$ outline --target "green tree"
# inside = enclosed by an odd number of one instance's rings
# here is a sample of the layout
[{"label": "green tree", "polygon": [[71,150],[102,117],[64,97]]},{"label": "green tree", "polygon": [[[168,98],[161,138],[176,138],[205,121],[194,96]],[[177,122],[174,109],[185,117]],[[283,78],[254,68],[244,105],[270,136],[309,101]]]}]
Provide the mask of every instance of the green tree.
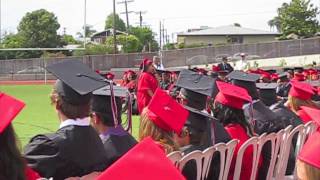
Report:
[{"label": "green tree", "polygon": [[151,46],[151,50],[150,51],[157,51],[159,47],[159,46],[156,40],[155,41],[155,36],[151,29],[148,27],[130,27],[129,33],[135,36],[139,39],[140,43],[139,46],[138,51],[142,51],[146,46],[146,51],[149,51],[149,44]]},{"label": "green tree", "polygon": [[[126,31],[126,26],[124,22],[117,13],[115,16],[115,26],[116,30],[124,32]],[[105,22],[105,29],[109,29],[113,28],[113,14],[114,13],[110,14],[107,18]]]},{"label": "green tree", "polygon": [[[95,29],[94,30],[92,25],[88,25],[88,24],[85,26],[86,30],[86,37],[90,37],[95,33],[97,32]],[[83,32],[77,32],[77,36],[80,38],[83,38]],[[83,27],[82,28],[83,30]]]},{"label": "green tree", "polygon": [[74,57],[75,56],[92,55],[102,55],[107,54],[113,50],[112,48],[107,47],[107,45],[101,44],[89,44],[87,46],[86,44],[86,48],[85,51],[83,51],[77,50],[73,52]]},{"label": "green tree", "polygon": [[[138,38],[136,36],[132,35],[117,35],[117,45],[122,47],[122,50],[120,50],[124,53],[130,53],[139,52],[139,46],[140,42]],[[109,49],[112,49],[114,45],[114,41],[113,37],[108,37],[106,41],[106,44]],[[108,52],[111,53],[113,52]]]},{"label": "green tree", "polygon": [[18,34],[23,37],[24,40],[23,47],[33,48],[40,47],[40,48],[47,47],[53,48],[58,47],[61,45],[60,39],[58,35],[57,36],[57,31],[60,27],[60,24],[59,24],[56,16],[52,13],[44,9],[40,9],[26,14],[22,19],[18,27]]},{"label": "green tree", "polygon": [[71,35],[66,35],[68,34],[62,36],[62,40],[63,44],[67,45],[70,44],[79,44],[79,42]]},{"label": "green tree", "polygon": [[311,0],[292,0],[289,4],[285,3],[283,3],[281,7],[278,10],[278,16],[274,18],[272,22],[270,24],[275,26],[280,29],[281,34],[281,39],[286,39],[288,35],[292,34],[296,34],[300,37],[311,37],[315,35],[319,28],[319,23],[316,17],[319,12],[317,7],[313,7],[315,6],[309,1]]},{"label": "green tree", "polygon": [[237,23],[232,24],[237,27],[241,27],[241,24]]},{"label": "green tree", "polygon": [[268,21],[268,24],[271,29],[273,29],[275,27],[278,32],[281,32],[280,18],[277,16],[272,19]]}]

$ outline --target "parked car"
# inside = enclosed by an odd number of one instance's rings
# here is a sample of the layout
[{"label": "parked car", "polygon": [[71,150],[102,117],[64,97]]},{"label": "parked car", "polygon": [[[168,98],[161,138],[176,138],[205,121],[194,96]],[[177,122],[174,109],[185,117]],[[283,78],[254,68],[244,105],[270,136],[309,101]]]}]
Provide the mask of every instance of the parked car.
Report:
[{"label": "parked car", "polygon": [[18,71],[17,74],[29,74],[44,73],[45,71],[45,69],[39,66],[33,66],[29,67],[25,69]]}]

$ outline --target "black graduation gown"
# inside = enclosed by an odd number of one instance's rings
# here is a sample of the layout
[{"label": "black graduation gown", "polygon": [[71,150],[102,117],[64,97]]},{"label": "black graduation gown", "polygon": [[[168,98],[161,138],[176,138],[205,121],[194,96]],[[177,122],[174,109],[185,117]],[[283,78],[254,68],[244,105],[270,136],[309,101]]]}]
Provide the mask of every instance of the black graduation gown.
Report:
[{"label": "black graduation gown", "polygon": [[[290,125],[294,126],[292,127],[294,128],[298,126],[299,125],[303,124],[303,123],[298,116],[286,107],[284,106],[284,102],[279,102],[271,106],[270,107],[270,108],[276,115],[278,117],[278,121],[282,121],[286,127]],[[295,148],[294,148],[297,141],[297,136],[293,138],[292,149],[291,147],[290,151],[287,168],[286,173],[287,175],[291,175],[292,174],[295,167],[296,160],[295,153]]]},{"label": "black graduation gown", "polygon": [[108,167],[110,163],[107,161],[107,157],[101,140],[95,130],[90,126],[80,126],[70,125],[59,129],[56,133],[34,136],[24,150],[24,156],[27,162],[27,165],[38,172],[43,177],[49,178],[52,177],[56,180],[64,179],[70,177],[86,175],[94,171],[102,171]]},{"label": "black graduation gown", "polygon": [[288,97],[289,92],[291,87],[291,85],[288,81],[288,83],[281,84],[277,87],[276,92],[277,95],[281,97]]},{"label": "black graduation gown", "polygon": [[103,140],[104,149],[106,150],[106,154],[107,156],[108,162],[114,163],[116,161],[123,155],[128,151],[134,146],[137,144],[137,141],[129,134],[121,136],[113,135],[107,135]]},{"label": "black graduation gown", "polygon": [[[213,128],[214,135],[214,138],[215,144],[220,143],[226,143],[230,141],[231,139],[230,135],[228,134],[223,125],[219,122],[215,120],[209,121],[209,125],[211,121],[211,127],[208,128]],[[215,154],[211,162],[210,170],[208,176],[208,180],[214,179],[218,179],[219,174],[220,170],[220,166],[216,164],[220,164],[220,155]],[[191,161],[186,164],[186,165],[183,170],[182,173],[186,178],[188,180],[195,180],[197,175],[196,167],[196,163],[195,161]],[[204,151],[207,148],[211,146],[212,145],[188,145],[179,149],[186,155],[196,150]]]},{"label": "black graduation gown", "polygon": [[[280,121],[277,120],[277,117],[275,113],[274,113],[266,106],[259,100],[253,103],[252,113],[254,121],[254,130],[258,135],[262,135],[264,133],[270,133],[275,132],[275,133],[282,129],[286,127],[285,124]],[[263,163],[258,175],[260,180],[261,179],[265,179],[266,178],[271,158],[271,154],[270,153],[271,149],[271,145],[270,142],[267,142],[262,149]],[[251,113],[250,106],[246,106],[244,109],[244,113],[246,117],[246,118],[249,122],[251,119]]]}]

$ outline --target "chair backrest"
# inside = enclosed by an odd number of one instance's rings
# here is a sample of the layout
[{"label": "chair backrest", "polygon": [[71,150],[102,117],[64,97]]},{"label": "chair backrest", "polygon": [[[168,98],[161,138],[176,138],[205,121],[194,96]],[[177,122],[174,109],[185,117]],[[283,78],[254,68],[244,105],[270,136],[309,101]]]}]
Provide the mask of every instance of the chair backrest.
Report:
[{"label": "chair backrest", "polygon": [[[298,134],[298,139],[297,144],[299,143],[303,144],[304,142],[305,133],[305,129],[304,125],[299,125],[293,129],[285,139],[283,143],[283,150],[284,151],[280,152],[280,156],[278,161],[279,165],[277,170],[276,179],[277,180],[281,180],[285,178],[285,175],[287,167],[290,150],[290,149],[292,146],[292,140],[295,135]],[[299,152],[301,148],[301,146],[297,146],[296,151]]]},{"label": "chair backrest", "polygon": [[[281,150],[280,150],[281,148],[283,137],[286,132],[284,128],[276,133],[276,140],[275,144],[274,153],[271,158],[269,167],[268,172],[266,179],[266,180],[270,180],[273,179],[274,173],[276,169],[276,164]],[[289,134],[289,131],[288,132]]]},{"label": "chair backrest", "polygon": [[[259,137],[252,137],[243,144],[242,145],[239,150],[237,155],[235,167],[234,175],[233,179],[236,180],[240,179],[240,177],[242,166],[242,162],[244,154],[248,147],[252,147],[253,149],[253,153],[252,157],[253,157],[252,161],[254,164],[257,160],[258,148]],[[251,175],[250,180],[254,180],[255,178],[255,176],[253,176],[254,172],[253,173],[254,168],[252,168],[252,172]]]},{"label": "chair backrest", "polygon": [[315,121],[311,121],[309,122],[304,125],[305,129],[305,134],[307,139],[311,134],[313,134],[315,132],[318,127],[317,123],[313,122]]},{"label": "chair backrest", "polygon": [[169,153],[167,156],[172,162],[177,168],[179,166],[178,162],[179,164],[179,162],[182,158],[183,157],[182,152],[178,151],[176,151]]},{"label": "chair backrest", "polygon": [[[233,157],[234,151],[239,141],[240,140],[233,140],[226,144],[226,149],[221,148],[220,150],[219,148],[216,150],[220,152],[220,154],[225,154],[226,151],[227,155],[226,158],[223,159],[223,161],[222,161],[222,157],[220,161],[221,162],[220,169],[219,180],[222,173],[222,180],[227,180],[231,164]],[[223,167],[222,165],[222,162],[224,162],[225,162]]]},{"label": "chair backrest", "polygon": [[203,153],[201,151],[198,150],[194,151],[190,153],[185,156],[179,161],[179,165],[178,166],[181,172],[185,166],[189,161],[194,160],[196,163],[197,176],[196,180],[201,180],[202,172],[202,167]]}]

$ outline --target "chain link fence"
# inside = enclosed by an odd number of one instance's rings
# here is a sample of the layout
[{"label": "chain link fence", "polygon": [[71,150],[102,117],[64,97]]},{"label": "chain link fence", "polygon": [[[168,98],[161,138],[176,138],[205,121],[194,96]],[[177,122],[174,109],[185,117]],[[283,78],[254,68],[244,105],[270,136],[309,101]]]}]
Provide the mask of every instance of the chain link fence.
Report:
[{"label": "chain link fence", "polygon": [[[307,39],[297,40],[280,41],[267,43],[249,44],[236,44],[227,46],[209,47],[164,51],[160,52],[162,57],[162,61],[165,67],[172,67],[194,65],[212,64],[220,61],[223,56],[228,56],[233,61],[240,60],[240,53],[246,53],[248,60],[253,59],[265,59],[283,57],[287,57],[305,55],[320,54],[320,37]],[[21,59],[13,60],[0,60],[0,80],[34,80],[55,79],[52,75],[46,73],[45,66],[49,64],[64,60],[80,59],[91,68],[94,70],[101,70],[120,69],[116,73],[117,78],[121,77],[122,72],[121,69],[129,68],[136,68],[143,58],[151,58],[159,53],[133,53],[131,54],[103,55],[76,57],[54,58]]]}]

